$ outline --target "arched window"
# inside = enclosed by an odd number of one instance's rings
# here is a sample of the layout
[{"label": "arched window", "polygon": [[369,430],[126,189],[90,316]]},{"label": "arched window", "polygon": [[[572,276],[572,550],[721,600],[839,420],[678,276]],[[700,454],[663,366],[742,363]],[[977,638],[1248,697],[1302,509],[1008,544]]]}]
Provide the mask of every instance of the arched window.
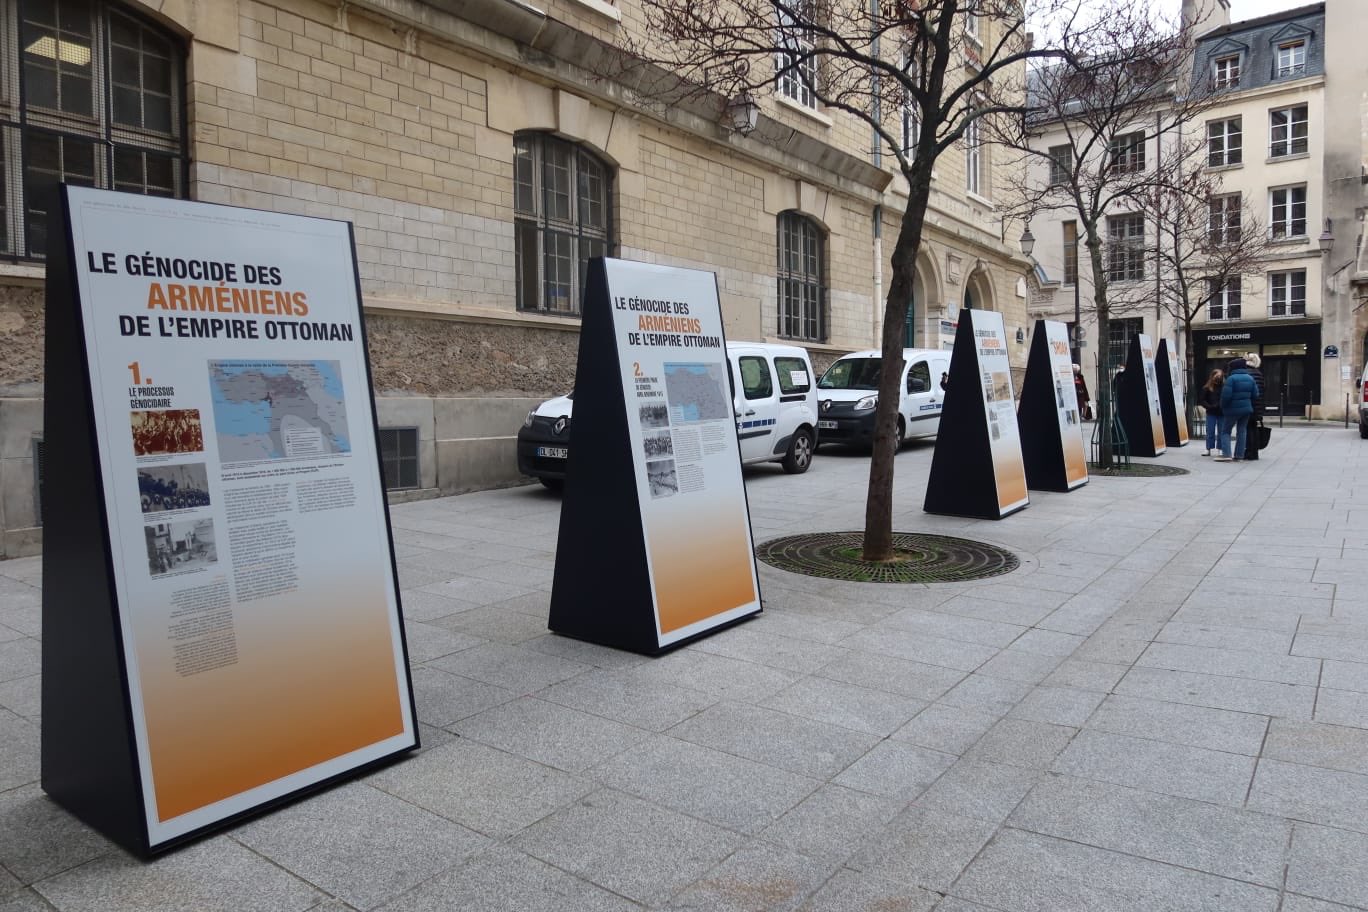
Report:
[{"label": "arched window", "polygon": [[183,83],[186,53],[180,40],[164,29],[114,3],[97,0],[26,0],[0,4],[0,149],[4,167],[0,169],[0,256],[35,259],[43,257],[47,248],[46,225],[58,182],[169,197],[185,196],[186,172]]},{"label": "arched window", "polygon": [[611,208],[612,171],[604,161],[579,145],[544,133],[526,132],[515,135],[514,167],[517,305],[519,310],[569,315],[579,315],[588,258],[612,253]]},{"label": "arched window", "polygon": [[779,320],[778,334],[783,337],[808,341],[826,342],[828,331],[826,316],[825,248],[823,232],[814,221],[796,212],[782,212],[778,218],[778,298]]}]

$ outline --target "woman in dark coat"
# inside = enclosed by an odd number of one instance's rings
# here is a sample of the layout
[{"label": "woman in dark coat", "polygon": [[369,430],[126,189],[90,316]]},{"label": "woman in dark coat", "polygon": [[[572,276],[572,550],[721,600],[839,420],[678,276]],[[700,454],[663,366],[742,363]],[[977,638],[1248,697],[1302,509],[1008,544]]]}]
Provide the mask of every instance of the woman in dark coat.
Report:
[{"label": "woman in dark coat", "polygon": [[1222,422],[1221,393],[1224,382],[1224,373],[1218,368],[1211,371],[1209,378],[1200,391],[1200,405],[1204,408],[1206,429],[1205,438],[1206,448],[1202,455],[1209,456],[1217,449],[1217,442]]},{"label": "woman in dark coat", "polygon": [[1249,353],[1246,357],[1247,369],[1257,388],[1257,394],[1253,403],[1254,411],[1249,421],[1249,431],[1245,454],[1245,460],[1257,460],[1259,456],[1261,427],[1263,423],[1265,396],[1265,380],[1260,368],[1261,361],[1259,355]]},{"label": "woman in dark coat", "polygon": [[1073,364],[1074,383],[1080,420],[1091,420],[1090,397],[1086,382],[1080,364]]},{"label": "woman in dark coat", "polygon": [[1244,358],[1238,358],[1229,362],[1225,382],[1221,392],[1222,426],[1220,437],[1221,455],[1215,457],[1215,461],[1232,461],[1231,450],[1231,430],[1236,431],[1234,461],[1242,461],[1245,453],[1249,418],[1254,413],[1254,402],[1257,396],[1257,385],[1248,372]]}]

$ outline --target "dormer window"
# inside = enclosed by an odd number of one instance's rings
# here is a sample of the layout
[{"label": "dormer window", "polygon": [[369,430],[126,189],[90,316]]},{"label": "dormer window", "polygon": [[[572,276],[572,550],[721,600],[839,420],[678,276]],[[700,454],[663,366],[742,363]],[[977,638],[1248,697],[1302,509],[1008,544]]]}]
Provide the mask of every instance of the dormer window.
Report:
[{"label": "dormer window", "polygon": [[1241,60],[1238,54],[1217,57],[1213,63],[1212,83],[1214,89],[1220,89],[1238,86],[1240,82]]},{"label": "dormer window", "polygon": [[1275,78],[1299,77],[1305,74],[1306,66],[1306,43],[1304,39],[1297,39],[1280,43],[1277,48]]}]

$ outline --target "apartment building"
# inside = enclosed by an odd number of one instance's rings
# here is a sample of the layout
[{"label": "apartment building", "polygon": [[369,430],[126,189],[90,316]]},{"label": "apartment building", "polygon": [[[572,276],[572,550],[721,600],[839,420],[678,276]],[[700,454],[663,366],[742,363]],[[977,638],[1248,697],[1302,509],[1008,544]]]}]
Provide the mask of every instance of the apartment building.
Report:
[{"label": "apartment building", "polygon": [[[0,119],[5,179],[0,234],[0,452],[0,555],[27,554],[41,545],[43,272],[47,212],[58,181],[347,220],[354,225],[387,481],[395,497],[515,483],[514,434],[530,404],[573,384],[584,260],[600,254],[717,271],[729,338],[797,341],[822,365],[846,351],[878,345],[890,238],[906,205],[906,192],[858,119],[820,106],[801,78],[784,78],[738,113],[726,99],[703,98],[662,106],[590,66],[645,26],[635,0],[466,0],[0,0]],[[909,345],[948,345],[958,308],[965,304],[1004,312],[1009,333],[1026,326],[1024,259],[1005,236],[998,198],[1002,154],[972,136],[939,162],[907,331]],[[974,21],[974,40],[989,42],[992,23]]]},{"label": "apartment building", "polygon": [[1328,187],[1325,180],[1326,141],[1332,130],[1326,106],[1326,84],[1345,75],[1326,72],[1326,3],[1317,3],[1286,12],[1222,26],[1199,37],[1193,79],[1220,99],[1202,122],[1207,170],[1220,175],[1222,196],[1211,201],[1210,223],[1212,233],[1241,228],[1230,219],[1244,204],[1258,216],[1268,241],[1258,273],[1208,288],[1208,300],[1194,328],[1194,361],[1199,375],[1249,351],[1260,354],[1266,383],[1266,406],[1288,414],[1327,413],[1338,398],[1340,368],[1351,356],[1325,357],[1347,334],[1343,315],[1325,293],[1325,257],[1321,248],[1327,214]]}]

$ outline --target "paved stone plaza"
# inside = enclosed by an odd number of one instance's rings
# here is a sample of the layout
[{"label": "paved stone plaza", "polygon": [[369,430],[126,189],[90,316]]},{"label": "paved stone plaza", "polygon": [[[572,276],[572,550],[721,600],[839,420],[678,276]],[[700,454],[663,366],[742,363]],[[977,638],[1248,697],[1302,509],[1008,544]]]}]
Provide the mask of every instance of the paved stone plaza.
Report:
[{"label": "paved stone plaza", "polygon": [[[606,650],[545,632],[560,501],[535,486],[408,504],[392,510],[424,747],[417,756],[144,865],[114,848],[51,804],[38,787],[40,561],[0,562],[0,910],[23,910],[508,910],[516,912],[647,909],[998,912],[1215,912],[1334,912],[1368,908],[1368,450],[1352,427],[1280,429],[1259,463],[1212,464],[1195,444],[1160,458],[1193,474],[1159,479],[1100,478],[1071,495],[1034,494],[1031,508],[999,523],[926,516],[920,509],[932,447],[912,444],[898,458],[896,526],[977,538],[1016,550],[1023,568],[987,583],[909,586],[833,583],[762,568],[763,616],[658,659]],[[808,475],[793,478],[765,466],[746,475],[756,537],[861,527],[867,457],[824,450]]]}]

